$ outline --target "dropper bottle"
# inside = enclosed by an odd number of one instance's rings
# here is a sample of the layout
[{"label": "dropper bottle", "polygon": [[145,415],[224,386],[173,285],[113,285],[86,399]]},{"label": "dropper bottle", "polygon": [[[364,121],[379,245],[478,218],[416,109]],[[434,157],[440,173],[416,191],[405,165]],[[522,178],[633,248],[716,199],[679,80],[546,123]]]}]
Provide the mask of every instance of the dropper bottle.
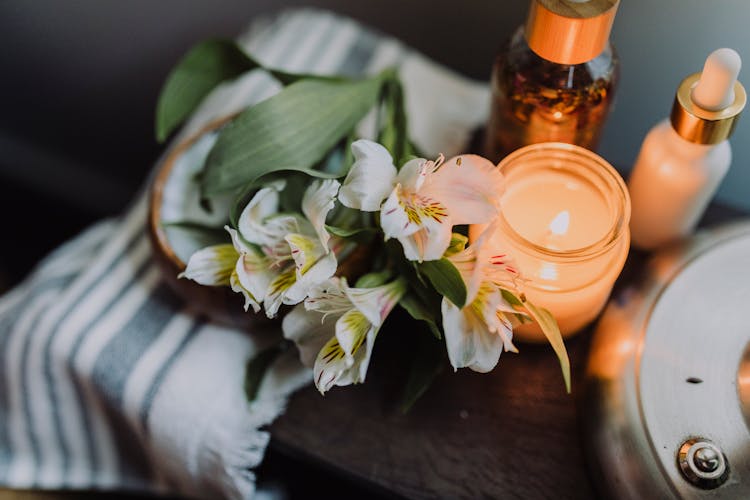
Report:
[{"label": "dropper bottle", "polygon": [[728,140],[746,103],[746,91],[737,79],[741,65],[740,56],[733,49],[723,48],[712,52],[706,60],[702,73],[696,73],[685,78],[678,88],[670,117],[654,127],[645,138],[628,183],[632,206],[630,227],[633,245],[644,249],[652,249],[690,234],[708,205],[729,168],[732,156]]}]

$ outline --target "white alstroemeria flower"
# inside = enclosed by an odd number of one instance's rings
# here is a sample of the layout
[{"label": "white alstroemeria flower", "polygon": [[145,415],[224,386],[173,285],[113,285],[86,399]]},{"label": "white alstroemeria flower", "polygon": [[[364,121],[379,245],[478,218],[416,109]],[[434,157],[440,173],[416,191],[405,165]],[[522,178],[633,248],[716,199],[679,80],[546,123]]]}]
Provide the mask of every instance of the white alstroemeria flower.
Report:
[{"label": "white alstroemeria flower", "polygon": [[[265,280],[264,275],[272,274],[264,291],[263,302],[268,318],[274,318],[282,304],[296,304],[304,300],[311,288],[333,276],[337,267],[336,253],[329,248],[330,236],[325,228],[325,220],[329,211],[334,207],[334,202],[340,186],[337,180],[314,180],[303,195],[302,206],[304,217],[297,214],[278,214],[278,189],[266,188],[259,191],[243,211],[238,220],[238,233],[242,240],[258,246],[267,260],[265,268],[246,269],[248,282],[254,279]],[[334,247],[339,248],[342,242],[336,241]]]},{"label": "white alstroemeria flower", "polygon": [[278,205],[278,194],[285,186],[285,181],[277,181],[259,190],[243,211],[241,219],[244,221],[243,230],[239,232],[227,226],[225,228],[231,236],[232,244],[222,244],[207,247],[196,252],[190,257],[185,270],[177,277],[191,279],[205,286],[230,286],[233,291],[244,294],[245,302],[245,310],[252,306],[254,312],[258,313],[271,278],[268,259],[257,247],[249,243],[251,234],[259,239],[265,238],[262,225],[253,226],[253,223],[276,212]]},{"label": "white alstroemeria flower", "polygon": [[409,160],[397,173],[391,156],[384,147],[371,141],[359,140],[351,145],[355,161],[341,188],[339,199],[345,206],[366,211],[381,211],[380,222],[386,238],[397,238],[403,246],[405,256],[410,260],[424,261],[440,259],[449,245],[453,225],[487,223],[496,216],[504,184],[503,176],[490,161],[475,155],[461,155],[444,162],[442,155],[435,161],[420,159]]},{"label": "white alstroemeria flower", "polygon": [[[257,313],[260,309],[260,302],[256,297],[263,297],[264,290],[263,283],[267,284],[268,280],[262,281],[258,277],[248,282],[246,270],[254,268],[264,269],[266,265],[261,255],[256,251],[249,249],[243,250],[235,244],[214,245],[202,249],[191,255],[184,271],[178,275],[178,278],[185,278],[193,280],[204,286],[230,286],[233,291],[244,294],[245,302],[244,308],[246,312],[250,306]],[[232,229],[226,228],[232,235],[233,240],[237,240]]]},{"label": "white alstroemeria flower", "polygon": [[269,259],[257,248],[246,243],[237,231],[225,225],[232,239],[233,246],[239,254],[236,262],[234,271],[230,277],[230,286],[233,291],[242,294],[245,299],[245,312],[251,305],[255,313],[259,312],[262,301],[272,276],[269,267]]},{"label": "white alstroemeria flower", "polygon": [[491,225],[475,244],[448,258],[458,269],[467,287],[467,299],[464,308],[459,308],[447,298],[443,298],[441,306],[444,331],[449,358],[454,369],[466,367],[478,372],[488,372],[495,367],[503,350],[518,352],[512,342],[512,318],[520,314],[502,295],[501,288],[513,289],[520,278],[517,269],[507,255],[491,253],[489,246],[484,243],[493,229]]},{"label": "white alstroemeria flower", "polygon": [[333,276],[337,267],[336,253],[344,247],[343,242],[337,239],[334,243],[325,228],[325,218],[333,206],[340,184],[334,180],[315,180],[307,189],[301,202],[304,215],[279,213],[279,192],[285,187],[282,180],[261,189],[256,193],[240,215],[237,230],[226,227],[234,243],[207,247],[192,255],[185,271],[179,276],[195,280],[204,285],[226,285],[245,296],[245,310],[251,305],[257,313],[262,303],[268,317],[274,318],[282,304],[297,304],[303,300],[311,288]]},{"label": "white alstroemeria flower", "polygon": [[348,207],[370,212],[380,210],[383,201],[393,189],[395,180],[398,173],[391,156],[387,149],[379,143],[363,139],[353,142],[351,146],[352,153],[355,160],[339,192],[339,202]]},{"label": "white alstroemeria flower", "polygon": [[232,244],[220,244],[204,248],[192,254],[184,271],[178,275],[178,278],[187,278],[205,286],[229,286],[231,277],[234,273],[235,267],[239,258],[239,253]]},{"label": "white alstroemeria flower", "polygon": [[297,344],[302,362],[307,366],[312,366],[315,384],[320,392],[324,393],[335,385],[342,386],[364,382],[376,336],[385,319],[406,291],[406,285],[401,279],[375,288],[350,288],[344,278],[332,278],[326,282],[313,288],[304,304],[299,305],[286,315],[282,324],[283,335]]}]

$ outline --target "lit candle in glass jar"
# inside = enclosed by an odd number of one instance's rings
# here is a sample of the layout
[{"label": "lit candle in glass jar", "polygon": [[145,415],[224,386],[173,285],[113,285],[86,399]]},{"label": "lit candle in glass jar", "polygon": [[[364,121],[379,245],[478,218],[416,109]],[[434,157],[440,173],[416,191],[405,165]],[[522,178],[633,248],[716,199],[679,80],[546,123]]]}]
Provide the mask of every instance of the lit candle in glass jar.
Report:
[{"label": "lit candle in glass jar", "polygon": [[[592,321],[603,308],[627,257],[630,240],[629,230],[630,202],[625,184],[615,169],[599,156],[583,148],[563,143],[542,143],[524,147],[507,156],[498,166],[506,177],[506,189],[501,202],[502,211],[498,219],[497,230],[490,244],[512,255],[525,281],[523,289],[528,299],[536,305],[548,309],[556,319],[564,337],[574,334]],[[514,329],[515,338],[530,341],[544,341],[545,337],[535,323],[527,323]],[[475,225],[470,232],[471,240],[476,239],[483,228]]]}]

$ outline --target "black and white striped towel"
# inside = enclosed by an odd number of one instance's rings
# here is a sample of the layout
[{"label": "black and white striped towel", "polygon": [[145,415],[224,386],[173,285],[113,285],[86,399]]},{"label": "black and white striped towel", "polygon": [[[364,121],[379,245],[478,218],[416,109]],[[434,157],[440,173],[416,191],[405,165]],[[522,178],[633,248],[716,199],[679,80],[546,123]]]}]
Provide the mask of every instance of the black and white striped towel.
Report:
[{"label": "black and white striped towel", "polygon": [[[281,413],[289,394],[312,379],[302,367],[293,354],[279,360],[264,381],[257,401],[249,406],[242,392],[244,363],[265,346],[273,332],[241,332],[221,327],[191,315],[186,305],[167,288],[153,262],[145,230],[147,205],[142,195],[121,219],[99,223],[46,258],[21,285],[0,299],[0,485],[17,488],[92,488],[175,492],[201,497],[248,498],[255,492],[252,468],[261,462],[269,435],[259,429]],[[488,102],[486,88],[456,76],[388,38],[374,34],[350,20],[319,11],[297,10],[255,22],[240,39],[244,47],[268,65],[298,72],[357,74],[374,72],[398,64],[404,81],[411,132],[419,146],[426,152],[450,155],[461,151],[472,129],[483,120]],[[267,97],[279,89],[271,80],[255,74],[214,91],[176,140],[189,136],[210,121]]]}]

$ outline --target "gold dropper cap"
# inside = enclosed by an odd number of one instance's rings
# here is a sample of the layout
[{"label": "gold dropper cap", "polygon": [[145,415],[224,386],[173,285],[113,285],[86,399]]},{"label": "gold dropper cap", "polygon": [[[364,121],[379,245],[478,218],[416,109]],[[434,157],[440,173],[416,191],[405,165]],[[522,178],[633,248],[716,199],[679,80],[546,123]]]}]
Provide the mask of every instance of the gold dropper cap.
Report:
[{"label": "gold dropper cap", "polygon": [[674,130],[682,137],[688,141],[699,144],[716,144],[722,142],[730,137],[735,127],[741,112],[745,106],[747,99],[745,89],[739,81],[734,82],[734,100],[729,106],[717,111],[710,111],[697,106],[692,100],[692,91],[700,79],[701,72],[687,76],[681,83],[677,91],[670,118]]},{"label": "gold dropper cap", "polygon": [[540,57],[559,64],[579,64],[592,60],[600,54],[606,46],[620,0],[532,0],[525,31],[528,45]]}]

